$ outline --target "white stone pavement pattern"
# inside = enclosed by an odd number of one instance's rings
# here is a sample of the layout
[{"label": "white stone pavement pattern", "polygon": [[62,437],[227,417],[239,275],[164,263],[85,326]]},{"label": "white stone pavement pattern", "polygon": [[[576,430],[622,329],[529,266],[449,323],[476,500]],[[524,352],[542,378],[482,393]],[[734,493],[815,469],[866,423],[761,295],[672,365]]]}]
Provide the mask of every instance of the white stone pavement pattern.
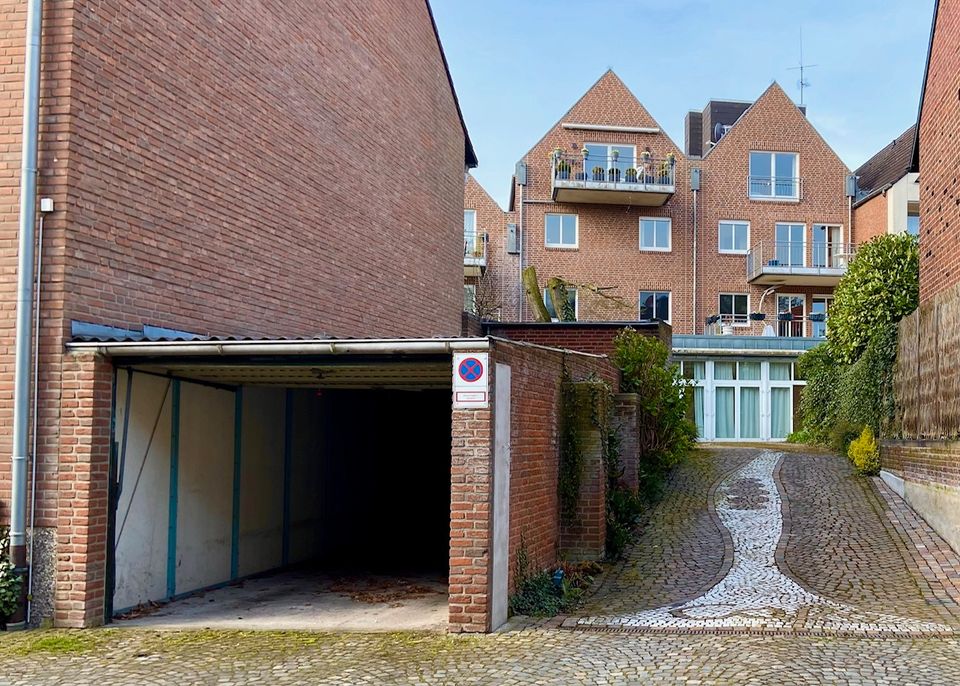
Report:
[{"label": "white stone pavement pattern", "polygon": [[725,477],[716,490],[715,508],[721,523],[729,532],[733,543],[733,563],[726,575],[705,593],[689,601],[651,610],[616,616],[585,617],[578,620],[577,625],[582,628],[609,628],[687,631],[709,629],[759,629],[767,631],[787,631],[799,628],[809,632],[908,635],[948,634],[953,630],[945,625],[863,610],[826,599],[805,589],[781,572],[776,562],[776,552],[783,530],[782,500],[773,474],[783,453],[767,451]]}]

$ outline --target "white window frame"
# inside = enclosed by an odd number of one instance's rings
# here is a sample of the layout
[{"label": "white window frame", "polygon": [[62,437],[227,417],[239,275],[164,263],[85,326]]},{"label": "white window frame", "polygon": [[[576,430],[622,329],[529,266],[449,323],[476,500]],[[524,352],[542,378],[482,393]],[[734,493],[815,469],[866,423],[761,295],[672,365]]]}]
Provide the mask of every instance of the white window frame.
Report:
[{"label": "white window frame", "polygon": [[[799,202],[802,193],[801,192],[800,154],[796,151],[782,151],[750,150],[748,153],[748,199],[769,202]],[[796,160],[795,169],[796,176],[791,180],[795,180],[795,194],[790,196],[782,195],[755,195],[752,191],[752,179],[756,177],[751,173],[750,159],[753,154],[768,154],[771,158],[771,176],[770,178],[773,182],[773,190],[776,191],[776,180],[775,155],[780,154],[793,154]]]},{"label": "white window frame", "polygon": [[[802,338],[806,338],[807,330],[807,313],[808,311],[807,296],[801,293],[779,292],[775,292],[775,302],[776,308],[778,335],[780,323],[779,317],[780,311],[780,298],[797,298],[801,299],[802,303],[801,327],[800,328]],[[794,324],[791,320],[790,324]]]},{"label": "white window frame", "polygon": [[749,327],[751,324],[749,317],[751,311],[750,304],[750,293],[734,292],[720,292],[718,295],[718,306],[717,311],[721,316],[720,307],[720,298],[725,295],[736,296],[745,296],[747,301],[747,312],[745,316],[746,317],[745,321],[741,322],[732,321],[732,327]]},{"label": "white window frame", "polygon": [[[599,142],[585,142],[582,147],[592,146],[603,147],[607,147],[606,159],[608,164],[611,157],[610,150],[612,147],[625,148],[631,148],[633,151],[632,155],[633,163],[632,167],[636,168],[637,164],[637,152],[636,145],[619,143]],[[589,173],[585,168],[584,173]],[[589,157],[587,159],[589,163]]]},{"label": "white window frame", "polygon": [[477,225],[477,210],[470,208],[464,208],[464,216],[468,213],[472,213],[473,219],[472,226],[469,230],[465,225],[464,231],[471,230],[476,233]]},{"label": "white window frame", "polygon": [[[751,245],[750,241],[751,229],[751,223],[747,220],[722,219],[718,223],[718,253],[722,254],[745,255],[749,253]],[[743,250],[731,249],[724,249],[720,244],[720,227],[725,224],[734,224],[745,225],[747,231],[746,242],[747,248]]]},{"label": "white window frame", "polygon": [[470,284],[466,283],[463,285],[464,291],[464,300],[466,300],[466,293],[469,291],[471,294],[471,298],[470,309],[463,308],[468,312],[472,314],[476,314],[476,284]]},{"label": "white window frame", "polygon": [[[638,222],[638,240],[639,250],[645,252],[672,252],[672,218],[661,216],[640,216]],[[644,221],[666,221],[668,224],[668,242],[667,247],[644,247],[642,240],[642,226]],[[653,236],[656,238],[656,231]]]},{"label": "white window frame", "polygon": [[[812,315],[813,305],[816,301],[821,300],[825,302],[824,322],[810,322],[810,337],[826,339],[826,328],[828,324],[829,314],[829,310],[831,309],[835,296],[832,294],[814,294],[810,296],[810,309]],[[822,324],[824,327],[824,337],[815,337],[814,334],[815,325]]]},{"label": "white window frame", "polygon": [[668,298],[668,318],[663,322],[670,324],[672,323],[672,312],[673,304],[672,291],[666,290],[645,289],[638,291],[638,318],[642,310],[642,305],[641,294],[645,292],[648,293],[652,293],[656,296],[658,294],[667,294]]},{"label": "white window frame", "polygon": [[[802,263],[798,265],[792,264],[787,265],[779,264],[780,268],[786,266],[791,268],[800,267],[807,267],[808,257],[807,258],[808,246],[808,239],[810,232],[806,223],[794,221],[776,221],[774,228],[774,258],[777,254],[777,244],[781,242],[777,239],[777,230],[779,226],[802,226]],[[793,243],[793,241],[788,241],[788,243]]]},{"label": "white window frame", "polygon": [[[579,248],[579,215],[574,213],[554,212],[549,212],[544,214],[544,244],[546,248],[557,249],[575,250]],[[547,218],[551,216],[570,216],[574,217],[575,240],[573,244],[561,243],[552,243],[547,240],[547,226],[546,228]],[[560,236],[562,241],[563,234],[562,225],[562,219],[561,224]]]},{"label": "white window frame", "polygon": [[[568,293],[573,291],[574,295],[574,299],[575,321],[579,321],[579,289],[574,288],[572,289],[568,289]],[[546,305],[548,294],[548,289],[543,287],[542,295],[545,307]],[[551,317],[551,321],[556,322],[562,321],[557,317]]]}]

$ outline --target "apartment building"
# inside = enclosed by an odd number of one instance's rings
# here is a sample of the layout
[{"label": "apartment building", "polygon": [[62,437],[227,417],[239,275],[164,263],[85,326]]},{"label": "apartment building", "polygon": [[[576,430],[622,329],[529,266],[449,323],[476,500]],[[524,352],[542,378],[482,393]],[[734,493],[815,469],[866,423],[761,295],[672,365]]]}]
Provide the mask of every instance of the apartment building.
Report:
[{"label": "apartment building", "polygon": [[[580,321],[664,320],[673,327],[674,352],[688,377],[696,381],[697,421],[704,439],[779,439],[791,432],[800,380],[796,378],[792,360],[825,336],[833,290],[855,253],[855,235],[851,225],[853,190],[848,169],[782,89],[775,82],[752,103],[714,100],[686,117],[684,148],[675,144],[615,73],[607,71],[518,162],[507,210],[499,215],[497,250],[488,250],[486,272],[495,289],[509,295],[500,311],[503,320],[529,321],[534,316],[520,294],[519,273],[527,266],[535,266],[542,288],[555,275],[574,285],[567,308]],[[468,181],[465,212],[480,206]],[[546,294],[548,310],[557,313]]]},{"label": "apartment building", "polygon": [[920,222],[920,189],[919,174],[915,164],[917,128],[914,124],[854,171],[857,185],[857,193],[853,207],[853,220],[860,242],[885,234],[908,233],[919,236]]}]

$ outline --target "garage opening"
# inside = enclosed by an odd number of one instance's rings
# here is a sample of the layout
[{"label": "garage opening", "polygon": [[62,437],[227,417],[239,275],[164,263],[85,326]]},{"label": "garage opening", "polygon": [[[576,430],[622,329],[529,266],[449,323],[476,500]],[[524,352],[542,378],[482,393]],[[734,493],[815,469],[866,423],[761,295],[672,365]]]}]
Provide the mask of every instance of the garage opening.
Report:
[{"label": "garage opening", "polygon": [[201,360],[141,361],[118,369],[115,384],[112,541],[109,581],[114,589],[108,617],[121,625],[181,628],[188,627],[369,630],[442,629],[446,626],[450,535],[451,361],[445,355],[403,360],[335,359],[280,364],[261,360],[212,365]]}]

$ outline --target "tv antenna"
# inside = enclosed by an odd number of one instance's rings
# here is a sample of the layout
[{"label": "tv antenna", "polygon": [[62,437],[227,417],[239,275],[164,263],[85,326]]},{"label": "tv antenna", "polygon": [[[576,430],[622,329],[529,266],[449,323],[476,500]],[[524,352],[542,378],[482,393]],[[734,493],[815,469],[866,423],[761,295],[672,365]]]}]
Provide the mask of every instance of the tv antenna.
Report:
[{"label": "tv antenna", "polygon": [[789,68],[789,70],[798,70],[800,78],[797,83],[800,93],[800,105],[804,105],[804,89],[810,87],[811,83],[805,78],[805,70],[818,66],[815,64],[805,64],[803,58],[803,49],[802,26],[800,29],[800,61],[798,66]]}]

